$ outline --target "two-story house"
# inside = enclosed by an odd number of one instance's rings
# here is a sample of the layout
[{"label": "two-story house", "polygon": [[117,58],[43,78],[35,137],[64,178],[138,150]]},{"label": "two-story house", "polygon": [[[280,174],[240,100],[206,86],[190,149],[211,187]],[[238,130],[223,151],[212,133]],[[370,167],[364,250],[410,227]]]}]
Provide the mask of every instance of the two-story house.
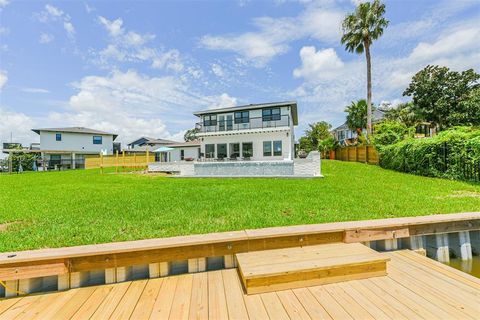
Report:
[{"label": "two-story house", "polygon": [[105,155],[110,155],[114,153],[114,141],[118,136],[112,133],[81,127],[69,127],[65,128],[49,128],[31,129],[34,132],[40,135],[40,150],[42,154],[42,158],[48,168],[59,167],[79,168],[83,166],[85,155],[98,155],[101,153]]},{"label": "two-story house", "polygon": [[215,160],[230,159],[266,161],[271,160],[294,160],[294,126],[298,125],[297,105],[295,101],[273,103],[255,104],[226,108],[210,109],[193,113],[200,118],[200,122],[195,125],[198,131],[197,136],[200,142],[200,149],[202,158]]}]

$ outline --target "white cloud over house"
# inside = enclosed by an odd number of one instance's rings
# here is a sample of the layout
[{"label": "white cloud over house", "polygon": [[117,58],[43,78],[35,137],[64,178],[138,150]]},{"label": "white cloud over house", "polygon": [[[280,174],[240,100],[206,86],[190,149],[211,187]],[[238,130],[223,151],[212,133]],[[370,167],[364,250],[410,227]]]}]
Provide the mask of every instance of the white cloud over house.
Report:
[{"label": "white cloud over house", "polygon": [[8,80],[8,76],[6,71],[2,70],[0,70],[0,91],[1,91],[5,84],[6,84]]}]

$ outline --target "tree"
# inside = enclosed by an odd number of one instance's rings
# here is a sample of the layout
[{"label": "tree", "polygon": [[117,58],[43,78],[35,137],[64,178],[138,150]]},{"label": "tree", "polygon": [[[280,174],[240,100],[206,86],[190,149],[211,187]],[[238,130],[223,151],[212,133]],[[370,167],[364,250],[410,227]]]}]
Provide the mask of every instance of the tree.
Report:
[{"label": "tree", "polygon": [[364,98],[356,102],[352,101],[350,105],[346,107],[344,111],[347,113],[346,121],[348,126],[350,130],[355,131],[360,135],[362,134],[362,129],[367,127],[367,113],[368,107],[367,103]]},{"label": "tree", "polygon": [[418,111],[425,120],[438,125],[441,130],[454,126],[478,123],[478,113],[479,107],[475,103],[476,96],[475,91],[479,86],[478,82],[480,75],[476,73],[471,69],[461,72],[451,71],[446,67],[428,65],[428,66],[416,73],[407,89],[403,93],[404,96],[412,96],[414,104]]},{"label": "tree", "polygon": [[311,124],[309,124],[309,128],[305,131],[305,136],[301,137],[299,141],[299,148],[308,152],[315,150],[319,150],[321,141],[328,139],[332,137],[330,132],[332,125],[324,121],[320,121],[322,122],[318,122]]},{"label": "tree", "polygon": [[422,122],[426,121],[419,112],[413,103],[414,102],[407,102],[405,103],[400,103],[395,107],[385,110],[384,111],[384,116],[386,120],[394,121],[398,121],[408,127],[413,127],[417,125]]},{"label": "tree", "polygon": [[371,137],[373,137],[372,141],[374,145],[377,149],[381,151],[383,147],[389,145],[394,144],[403,140],[408,137],[413,137],[414,132],[414,128],[409,128],[404,124],[398,121],[387,120],[379,123],[375,125],[375,134]]},{"label": "tree", "polygon": [[372,98],[371,61],[370,48],[374,40],[377,40],[383,34],[384,28],[388,27],[389,21],[383,17],[385,10],[385,5],[378,0],[374,0],[372,3],[368,2],[360,3],[357,7],[354,13],[347,15],[344,20],[342,25],[343,31],[343,35],[340,42],[345,45],[345,49],[350,52],[355,52],[362,55],[365,51],[367,68],[367,133],[371,135],[372,129]]},{"label": "tree", "polygon": [[189,142],[187,141],[192,141],[197,140],[197,134],[199,131],[199,129],[195,128],[194,128],[186,131],[184,135],[184,141]]}]

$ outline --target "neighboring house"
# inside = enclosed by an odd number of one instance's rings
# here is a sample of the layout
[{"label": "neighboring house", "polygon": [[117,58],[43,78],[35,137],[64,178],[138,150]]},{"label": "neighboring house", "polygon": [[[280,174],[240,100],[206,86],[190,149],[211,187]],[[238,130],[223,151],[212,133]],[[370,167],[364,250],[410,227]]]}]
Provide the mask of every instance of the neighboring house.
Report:
[{"label": "neighboring house", "polygon": [[[332,130],[331,132],[337,142],[342,146],[347,146],[355,143],[358,136],[357,131],[351,130],[348,126],[346,122]],[[379,122],[384,118],[384,111],[377,109],[373,111],[372,118],[372,126]],[[361,129],[364,135],[366,132],[366,128]]]},{"label": "neighboring house", "polygon": [[156,149],[162,146],[178,143],[178,142],[170,140],[165,139],[161,139],[146,137],[140,137],[134,141],[128,144],[127,145],[127,149],[124,151],[131,152],[144,152],[147,150],[151,151]]},{"label": "neighboring house", "polygon": [[155,160],[159,162],[189,161],[198,160],[201,158],[201,145],[200,141],[189,141],[187,142],[179,143],[175,143],[163,146],[153,151],[155,154]]},{"label": "neighboring house", "polygon": [[101,153],[105,155],[112,155],[114,152],[114,141],[118,136],[112,133],[81,127],[68,127],[66,128],[48,128],[32,129],[32,131],[40,135],[40,145],[39,150],[42,155],[43,162],[50,168],[60,167],[65,168],[76,168],[83,167],[85,155],[97,155]]},{"label": "neighboring house", "polygon": [[293,101],[285,102],[257,104],[226,108],[205,110],[193,113],[202,120],[195,126],[198,130],[197,136],[200,141],[201,156],[205,159],[239,159],[264,160],[294,160],[294,126],[298,125],[297,103]]}]

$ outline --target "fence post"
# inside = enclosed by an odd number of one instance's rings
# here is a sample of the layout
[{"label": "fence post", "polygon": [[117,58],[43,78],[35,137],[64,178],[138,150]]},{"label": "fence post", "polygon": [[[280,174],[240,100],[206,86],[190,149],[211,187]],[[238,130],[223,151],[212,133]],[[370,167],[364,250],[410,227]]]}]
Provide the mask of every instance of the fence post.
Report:
[{"label": "fence post", "polygon": [[138,167],[137,166],[136,153],[134,153],[134,160],[133,158],[134,168]]},{"label": "fence post", "polygon": [[149,156],[149,151],[147,146],[146,155],[146,170],[148,170]]},{"label": "fence post", "polygon": [[358,146],[355,146],[355,162],[358,162]]},{"label": "fence post", "polygon": [[369,152],[368,145],[365,145],[365,163],[368,164],[369,162]]},{"label": "fence post", "polygon": [[103,160],[103,152],[100,152],[100,170],[102,175],[103,173],[103,163],[104,165]]},{"label": "fence post", "polygon": [[119,159],[118,149],[117,151],[116,149],[116,171],[115,169],[116,173],[118,173]]},{"label": "fence post", "polygon": [[124,172],[125,170],[125,150],[123,150],[122,153],[122,158],[123,164],[122,168]]}]

